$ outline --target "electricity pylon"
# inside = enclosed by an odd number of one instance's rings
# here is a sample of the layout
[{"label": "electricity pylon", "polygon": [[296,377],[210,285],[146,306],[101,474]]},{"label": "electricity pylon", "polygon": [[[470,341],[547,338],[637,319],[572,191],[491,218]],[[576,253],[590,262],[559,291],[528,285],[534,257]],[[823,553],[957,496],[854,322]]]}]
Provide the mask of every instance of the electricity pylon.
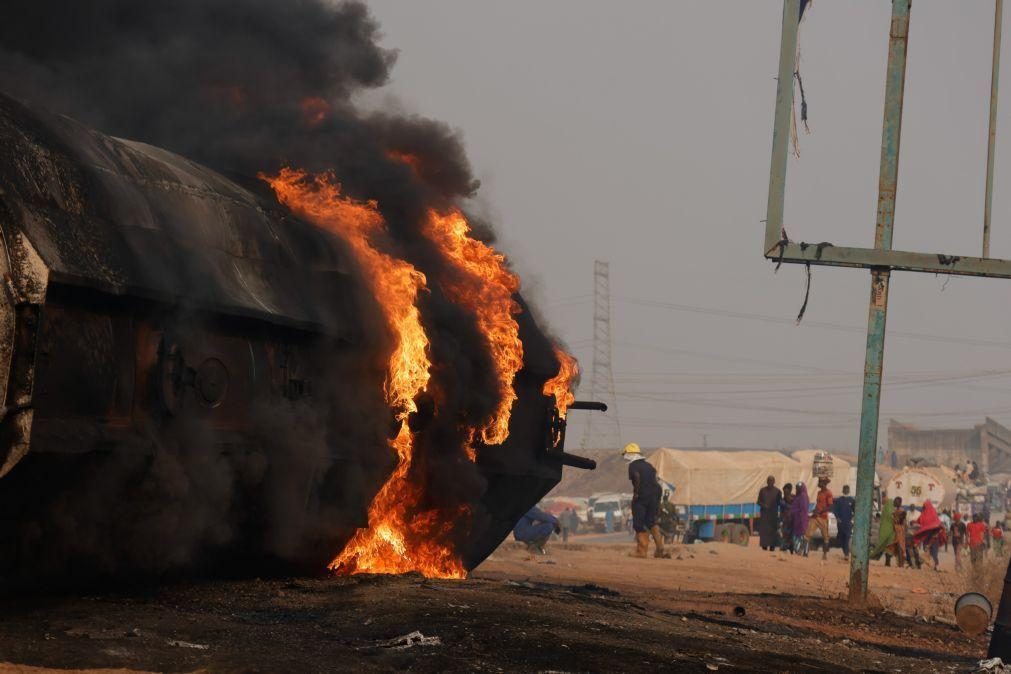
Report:
[{"label": "electricity pylon", "polygon": [[590,384],[591,382],[591,400],[607,403],[608,411],[605,415],[590,415],[584,430],[581,446],[582,450],[591,449],[617,450],[621,445],[621,433],[615,394],[612,367],[612,351],[609,267],[607,261],[594,261],[593,357]]}]

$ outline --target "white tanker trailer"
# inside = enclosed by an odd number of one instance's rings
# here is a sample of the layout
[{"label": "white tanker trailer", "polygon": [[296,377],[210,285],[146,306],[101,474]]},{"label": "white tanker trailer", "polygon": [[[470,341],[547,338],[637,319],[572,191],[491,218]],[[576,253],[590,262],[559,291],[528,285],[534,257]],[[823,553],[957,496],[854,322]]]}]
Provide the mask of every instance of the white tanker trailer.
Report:
[{"label": "white tanker trailer", "polygon": [[954,508],[957,492],[953,479],[940,467],[905,467],[893,474],[886,482],[884,492],[886,498],[892,499],[898,496],[902,498],[903,506],[921,507],[928,498],[938,510]]}]

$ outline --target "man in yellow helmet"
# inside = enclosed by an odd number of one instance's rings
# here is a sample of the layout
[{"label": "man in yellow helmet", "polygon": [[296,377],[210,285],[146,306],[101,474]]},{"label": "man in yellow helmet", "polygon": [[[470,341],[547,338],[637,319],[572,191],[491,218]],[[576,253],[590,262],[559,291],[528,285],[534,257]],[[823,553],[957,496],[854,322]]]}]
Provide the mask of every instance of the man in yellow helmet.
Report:
[{"label": "man in yellow helmet", "polygon": [[656,544],[655,558],[668,558],[669,554],[664,551],[661,533],[657,522],[661,496],[661,491],[655,468],[644,459],[640,447],[635,443],[629,443],[622,451],[623,457],[629,462],[628,473],[633,486],[633,497],[632,504],[633,526],[636,536],[636,549],[634,556],[644,558],[648,555],[650,535]]}]

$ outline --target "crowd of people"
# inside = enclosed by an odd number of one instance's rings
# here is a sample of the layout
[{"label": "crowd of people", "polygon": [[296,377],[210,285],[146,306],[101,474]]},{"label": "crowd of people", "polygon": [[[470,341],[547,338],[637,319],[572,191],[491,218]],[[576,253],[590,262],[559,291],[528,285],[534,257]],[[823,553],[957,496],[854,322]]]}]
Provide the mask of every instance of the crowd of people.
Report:
[{"label": "crowd of people", "polygon": [[[953,549],[955,570],[961,570],[966,557],[973,566],[980,565],[987,554],[1004,555],[1004,530],[1001,522],[991,523],[989,512],[980,512],[965,518],[961,512],[946,510],[939,512],[929,499],[918,507],[904,506],[901,497],[884,500],[880,511],[877,537],[870,556],[890,567],[894,558],[899,567],[940,569],[940,549]],[[760,510],[759,543],[763,550],[784,552],[807,557],[813,548],[821,547],[823,560],[827,559],[831,542],[830,515],[835,519],[835,540],[845,559],[849,558],[855,508],[849,485],[843,485],[841,495],[835,496],[830,488],[831,478],[819,476],[813,500],[804,481],[777,487],[774,476],[769,476],[765,487],[760,489],[756,500]],[[623,448],[622,455],[628,462],[628,473],[633,489],[629,520],[636,544],[634,556],[646,558],[651,542],[655,544],[654,557],[669,557],[663,545],[673,532],[667,532],[663,526],[665,518],[675,522],[674,508],[663,498],[655,468],[644,459],[638,446],[632,443]],[[557,517],[535,507],[519,519],[513,531],[516,540],[525,543],[531,552],[544,554],[547,541],[555,534],[564,542],[580,527],[580,518],[572,508],[567,508]],[[970,461],[966,466],[968,480],[978,468]],[[604,527],[609,532],[614,530],[613,520]]]},{"label": "crowd of people", "polygon": [[989,523],[989,517],[977,512],[969,517],[963,517],[962,513],[945,510],[939,513],[930,500],[925,501],[916,520],[910,521],[908,515],[916,509],[904,509],[900,496],[883,503],[877,544],[872,553],[873,560],[885,556],[885,565],[890,566],[893,557],[899,567],[922,568],[925,562],[920,555],[921,549],[929,553],[929,568],[940,570],[939,552],[943,546],[946,552],[950,545],[954,556],[955,571],[961,570],[966,556],[974,567],[980,565],[988,554],[1004,555],[1004,528],[1001,522]]},{"label": "crowd of people", "polygon": [[[954,553],[956,571],[962,569],[963,557],[968,557],[972,565],[979,565],[987,554],[1004,555],[1004,531],[1002,522],[989,523],[989,513],[977,513],[966,519],[960,512],[943,511],[939,513],[931,500],[926,500],[920,508],[904,508],[901,497],[884,500],[880,514],[878,536],[870,557],[876,560],[884,557],[886,566],[890,566],[893,557],[899,567],[920,568],[926,564],[919,551],[926,552],[930,568],[940,570],[939,551],[951,546]],[[848,484],[843,487],[841,496],[835,498],[829,487],[830,478],[820,477],[813,507],[805,483],[785,484],[782,490],[776,487],[774,477],[770,476],[756,498],[760,513],[759,536],[761,549],[769,551],[782,551],[807,557],[815,537],[822,546],[822,559],[827,559],[830,541],[829,512],[834,515],[837,527],[836,539],[845,560],[849,557],[855,503]]]},{"label": "crowd of people", "polygon": [[965,484],[969,484],[976,483],[984,477],[978,465],[975,461],[969,459],[963,464],[959,464],[954,467],[955,478],[958,483]]},{"label": "crowd of people", "polygon": [[854,501],[848,485],[843,487],[841,496],[835,497],[829,488],[830,478],[818,478],[818,488],[812,509],[806,483],[785,484],[781,491],[775,484],[775,478],[769,475],[766,486],[759,491],[757,502],[760,508],[759,543],[764,551],[785,551],[807,557],[817,533],[822,547],[822,558],[826,560],[830,544],[829,513],[834,514],[837,525],[837,540],[846,559],[849,555],[849,546],[854,510]]}]

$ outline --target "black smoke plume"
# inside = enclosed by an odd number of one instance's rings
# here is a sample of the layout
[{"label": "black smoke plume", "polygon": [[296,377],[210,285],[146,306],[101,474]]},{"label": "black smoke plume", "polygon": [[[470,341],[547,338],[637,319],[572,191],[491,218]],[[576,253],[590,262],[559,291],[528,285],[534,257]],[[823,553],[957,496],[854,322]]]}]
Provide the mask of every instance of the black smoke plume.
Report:
[{"label": "black smoke plume", "polygon": [[[391,253],[412,263],[429,277],[430,292],[423,298],[423,320],[433,346],[432,418],[425,421],[419,448],[433,506],[476,503],[488,487],[476,466],[461,458],[461,422],[477,424],[495,408],[497,393],[488,354],[472,316],[449,301],[438,289],[447,265],[440,252],[420,234],[420,224],[430,208],[460,207],[478,188],[458,134],[442,123],[415,116],[362,112],[354,106],[355,93],[386,84],[398,54],[379,45],[380,28],[362,3],[319,0],[7,0],[0,8],[0,90],[31,105],[66,114],[108,134],[161,146],[207,165],[270,198],[269,191],[254,176],[290,165],[314,173],[333,172],[349,196],[376,201],[391,231]],[[96,471],[89,487],[70,493],[57,504],[49,536],[61,537],[54,569],[67,559],[99,555],[100,569],[113,572],[120,566],[157,571],[184,568],[209,548],[229,545],[252,515],[233,511],[240,493],[251,483],[271,480],[261,549],[280,559],[303,559],[311,542],[345,535],[359,524],[340,503],[363,502],[360,492],[378,487],[377,473],[390,470],[394,458],[377,439],[390,428],[388,415],[376,410],[374,393],[362,400],[357,387],[382,387],[367,372],[349,383],[346,369],[329,392],[339,416],[355,418],[355,429],[335,420],[301,419],[295,410],[264,410],[260,439],[270,439],[240,464],[217,456],[200,429],[179,429],[177,436],[151,431],[157,458],[152,466],[140,467],[128,448],[117,448]],[[334,449],[373,455],[330,485],[330,504],[307,519],[301,495],[305,482],[335,471]],[[118,502],[146,495],[172,505],[161,510],[117,511],[113,529],[88,527]],[[528,355],[553,364],[549,344],[531,320],[523,327]],[[415,158],[413,167],[396,158],[404,154]],[[480,237],[491,241],[491,229],[481,226]]]}]

